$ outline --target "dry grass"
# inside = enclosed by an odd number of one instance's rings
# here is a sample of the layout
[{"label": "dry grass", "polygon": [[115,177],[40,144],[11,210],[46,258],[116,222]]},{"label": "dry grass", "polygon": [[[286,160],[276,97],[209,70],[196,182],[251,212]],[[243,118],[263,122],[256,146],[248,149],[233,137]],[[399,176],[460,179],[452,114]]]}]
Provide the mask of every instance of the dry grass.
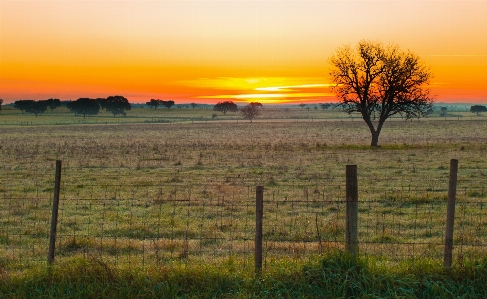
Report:
[{"label": "dry grass", "polygon": [[[252,253],[254,212],[252,203],[255,185],[265,185],[265,246],[268,259],[275,255],[290,255],[298,258],[342,247],[344,232],[344,180],[345,164],[357,164],[359,169],[361,250],[367,254],[377,254],[392,260],[412,256],[441,257],[449,160],[454,157],[460,161],[456,237],[457,244],[485,245],[487,217],[484,206],[487,192],[487,144],[485,140],[486,121],[436,119],[407,122],[395,120],[386,123],[377,148],[369,148],[369,133],[362,121],[334,120],[334,111],[329,118],[297,121],[221,122],[170,124],[117,124],[13,126],[0,126],[0,154],[3,160],[0,176],[0,266],[14,268],[36,260],[43,260],[47,245],[55,160],[63,160],[63,179],[58,248],[59,257],[82,255],[100,255],[112,262],[129,265],[234,255],[248,256]],[[456,257],[484,253],[484,247],[456,246]],[[213,112],[187,109],[196,115]],[[303,116],[308,111],[290,111]]]}]

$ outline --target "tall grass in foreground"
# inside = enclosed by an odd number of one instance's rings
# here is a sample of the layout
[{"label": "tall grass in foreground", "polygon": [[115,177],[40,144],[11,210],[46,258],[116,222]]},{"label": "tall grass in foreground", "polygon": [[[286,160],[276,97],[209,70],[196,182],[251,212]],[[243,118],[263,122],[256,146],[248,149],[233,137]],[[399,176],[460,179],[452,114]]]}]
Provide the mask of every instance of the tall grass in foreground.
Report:
[{"label": "tall grass in foreground", "polygon": [[273,265],[263,272],[261,276],[255,276],[251,261],[242,265],[229,258],[209,264],[195,264],[188,267],[184,264],[178,263],[140,271],[136,268],[123,269],[110,267],[98,259],[73,258],[49,267],[42,266],[22,272],[9,273],[1,269],[0,297],[5,298],[153,298],[461,298],[485,298],[487,294],[487,258],[479,261],[463,263],[449,270],[442,267],[440,263],[422,259],[411,261],[404,261],[391,267],[378,260],[364,257],[357,258],[340,252],[303,261],[281,259],[272,261]]}]

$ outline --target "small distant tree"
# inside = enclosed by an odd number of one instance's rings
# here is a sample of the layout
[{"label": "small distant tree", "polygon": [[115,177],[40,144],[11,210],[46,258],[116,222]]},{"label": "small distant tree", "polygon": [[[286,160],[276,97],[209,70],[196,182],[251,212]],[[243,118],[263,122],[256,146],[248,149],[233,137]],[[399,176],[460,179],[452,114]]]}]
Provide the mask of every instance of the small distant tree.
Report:
[{"label": "small distant tree", "polygon": [[441,107],[440,110],[440,116],[446,116],[447,114],[447,107]]},{"label": "small distant tree", "polygon": [[38,101],[34,101],[30,103],[31,104],[26,107],[25,108],[25,112],[35,114],[36,117],[40,114],[44,113],[47,109],[48,107],[48,101],[46,100],[40,100]]},{"label": "small distant tree", "polygon": [[76,115],[80,114],[83,115],[83,118],[86,118],[86,115],[97,115],[99,112],[100,106],[97,100],[95,99],[83,98],[79,98],[78,100],[70,102],[67,104],[67,108]]},{"label": "small distant tree", "polygon": [[162,100],[161,103],[164,106],[168,109],[170,109],[174,104],[175,106],[175,102],[171,100],[167,101]]},{"label": "small distant tree", "polygon": [[303,108],[307,105],[303,103],[302,103],[297,106],[300,106],[302,108]]},{"label": "small distant tree", "polygon": [[196,108],[198,104],[197,104],[193,102],[193,103],[190,104],[193,109],[195,109]]},{"label": "small distant tree", "polygon": [[253,118],[254,119],[261,114],[261,110],[260,107],[262,107],[262,104],[258,105],[251,103],[247,105],[240,109],[240,114],[241,112],[242,117],[250,120],[251,123]]},{"label": "small distant tree", "polygon": [[322,110],[326,110],[331,107],[331,104],[326,103],[324,104],[320,104],[320,106]]},{"label": "small distant tree", "polygon": [[154,107],[155,111],[160,104],[161,106],[161,100],[156,99],[152,99],[148,102],[146,102],[146,105],[150,108]]},{"label": "small distant tree", "polygon": [[475,105],[470,107],[470,112],[475,113],[478,115],[480,115],[481,112],[487,112],[487,107],[482,105]]},{"label": "small distant tree", "polygon": [[[433,114],[434,112],[434,111],[433,107],[431,107],[426,111],[425,116],[427,117]],[[402,115],[401,116],[402,118]]]},{"label": "small distant tree", "polygon": [[125,97],[117,95],[118,96],[110,96],[105,99],[100,100],[101,106],[101,107],[110,112],[115,116],[120,114],[121,115],[126,116],[126,112],[125,111],[131,110],[131,106],[127,99]]},{"label": "small distant tree", "polygon": [[51,98],[52,99],[48,99],[47,102],[48,107],[52,110],[51,111],[61,106],[61,101],[59,99],[55,99]]},{"label": "small distant tree", "polygon": [[21,111],[23,114],[25,110],[26,111],[27,106],[28,107],[36,101],[33,100],[19,100],[14,102],[14,108],[17,109],[21,110]]},{"label": "small distant tree", "polygon": [[212,115],[212,119],[215,119],[218,115],[214,113]]},{"label": "small distant tree", "polygon": [[219,111],[223,113],[225,115],[228,111],[233,112],[237,112],[239,111],[237,105],[231,101],[227,101],[223,102],[219,102],[214,106],[213,110],[215,111]]},{"label": "small distant tree", "polygon": [[3,99],[0,99],[0,112],[2,109],[1,105],[3,104]]}]

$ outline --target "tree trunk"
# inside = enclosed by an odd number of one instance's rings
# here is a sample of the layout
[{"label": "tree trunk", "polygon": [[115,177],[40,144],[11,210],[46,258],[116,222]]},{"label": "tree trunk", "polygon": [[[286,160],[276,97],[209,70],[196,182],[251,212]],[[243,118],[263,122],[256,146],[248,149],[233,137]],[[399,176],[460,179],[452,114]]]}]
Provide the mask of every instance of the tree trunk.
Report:
[{"label": "tree trunk", "polygon": [[378,141],[381,130],[384,123],[387,118],[388,117],[385,117],[381,116],[377,125],[376,129],[370,118],[370,115],[366,114],[362,114],[362,116],[367,125],[368,126],[371,133],[372,140],[371,141],[371,146],[375,146],[374,147],[378,146]]},{"label": "tree trunk", "polygon": [[374,131],[376,130],[372,131],[371,130],[372,137],[371,146],[378,146],[378,142],[380,131]]},{"label": "tree trunk", "polygon": [[371,128],[370,128],[372,136],[371,146],[378,146],[378,141],[381,130],[383,125],[385,121],[385,119],[381,120],[380,119],[376,129],[374,131],[373,127]]}]

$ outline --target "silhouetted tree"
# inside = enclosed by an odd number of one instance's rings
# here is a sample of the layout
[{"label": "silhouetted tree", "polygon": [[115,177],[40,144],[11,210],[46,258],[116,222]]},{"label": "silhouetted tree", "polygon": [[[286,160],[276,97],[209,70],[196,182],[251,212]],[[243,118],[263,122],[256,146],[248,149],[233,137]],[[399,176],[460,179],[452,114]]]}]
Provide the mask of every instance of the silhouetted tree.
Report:
[{"label": "silhouetted tree", "polygon": [[226,101],[224,102],[218,102],[213,108],[214,111],[219,111],[223,113],[225,115],[228,111],[233,112],[238,112],[238,108],[236,104],[231,101]]},{"label": "silhouetted tree", "polygon": [[38,101],[32,101],[29,105],[25,107],[25,112],[35,114],[36,117],[40,114],[44,113],[47,110],[48,106],[48,101],[46,100],[40,100]]},{"label": "silhouetted tree", "polygon": [[388,117],[402,112],[407,119],[422,116],[429,110],[434,100],[429,96],[429,90],[424,88],[432,75],[417,55],[410,52],[403,52],[396,46],[384,47],[381,43],[366,41],[360,41],[355,51],[350,46],[340,47],[329,60],[332,67],[330,73],[331,78],[336,85],[333,89],[340,100],[340,105],[347,114],[360,113],[372,134],[371,146],[377,146],[380,133],[384,123]]},{"label": "silhouetted tree", "polygon": [[249,104],[258,108],[261,107],[264,107],[262,106],[264,105],[259,102],[252,102]]},{"label": "silhouetted tree", "polygon": [[447,114],[447,107],[441,107],[440,110],[440,116],[446,116]]},{"label": "silhouetted tree", "polygon": [[[164,106],[169,109],[175,104],[175,102],[171,100],[167,101],[162,100],[161,103]],[[180,108],[179,106],[178,108]]]},{"label": "silhouetted tree", "polygon": [[0,99],[0,112],[2,109],[1,105],[3,104],[3,99]]},{"label": "silhouetted tree", "polygon": [[470,107],[470,112],[475,113],[478,115],[480,115],[481,112],[487,112],[487,107],[485,106],[479,105],[475,105]]},{"label": "silhouetted tree", "polygon": [[101,107],[110,112],[114,115],[114,117],[119,114],[125,116],[126,116],[126,112],[125,111],[131,110],[131,106],[127,99],[125,97],[117,95],[118,96],[110,96],[105,99],[101,99]]},{"label": "silhouetted tree", "polygon": [[48,107],[52,110],[51,111],[61,106],[61,101],[58,99],[51,99],[53,98],[49,99],[48,98],[47,103]]},{"label": "silhouetted tree", "polygon": [[[260,107],[262,107],[262,104],[258,103],[251,103],[245,106],[240,109],[240,114],[241,112],[242,117],[250,120],[251,123],[252,121],[252,120],[261,114],[261,110]],[[260,104],[258,105],[255,104]]]},{"label": "silhouetted tree", "polygon": [[152,99],[148,102],[146,102],[146,106],[147,105],[151,108],[152,106],[156,110],[159,105],[161,105],[161,100],[156,99]]},{"label": "silhouetted tree", "polygon": [[97,100],[95,99],[84,98],[80,98],[75,101],[70,102],[67,104],[67,108],[71,111],[75,113],[75,115],[82,114],[84,119],[85,117],[86,119],[86,115],[97,115],[99,112],[100,106]]},{"label": "silhouetted tree", "polygon": [[198,104],[197,104],[193,102],[194,103],[189,104],[191,105],[193,109],[197,107]]},{"label": "silhouetted tree", "polygon": [[303,103],[302,103],[297,106],[300,106],[302,108],[303,108],[307,105]]},{"label": "silhouetted tree", "polygon": [[14,108],[17,109],[21,110],[21,111],[23,114],[25,110],[26,112],[26,108],[31,105],[31,104],[35,102],[34,100],[19,100],[14,102]]}]

